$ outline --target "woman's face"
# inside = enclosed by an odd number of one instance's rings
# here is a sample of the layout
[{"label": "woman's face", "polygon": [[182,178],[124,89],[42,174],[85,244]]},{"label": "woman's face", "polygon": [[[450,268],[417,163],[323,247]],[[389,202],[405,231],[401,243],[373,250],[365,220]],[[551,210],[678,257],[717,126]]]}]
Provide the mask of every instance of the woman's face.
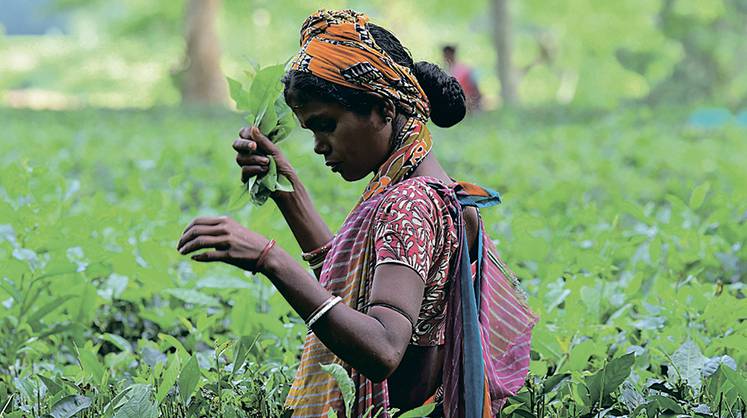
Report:
[{"label": "woman's face", "polygon": [[347,181],[354,181],[364,178],[370,173],[375,172],[386,159],[390,150],[390,139],[392,132],[392,125],[386,122],[380,112],[374,110],[368,115],[361,115],[346,109],[340,104],[317,101],[309,101],[298,106],[291,106],[302,127],[311,131],[314,136],[314,151],[325,158],[325,163],[334,172],[338,172]]}]

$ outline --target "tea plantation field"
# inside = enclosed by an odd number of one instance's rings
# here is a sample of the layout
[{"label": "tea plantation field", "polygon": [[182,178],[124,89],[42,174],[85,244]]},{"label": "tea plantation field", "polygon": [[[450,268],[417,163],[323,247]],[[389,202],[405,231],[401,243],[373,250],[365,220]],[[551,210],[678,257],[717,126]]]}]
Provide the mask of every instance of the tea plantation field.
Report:
[{"label": "tea plantation field", "polygon": [[[196,264],[176,252],[176,242],[187,223],[197,215],[227,214],[273,239],[293,254],[300,251],[274,206],[231,208],[228,201],[242,187],[231,144],[244,122],[238,113],[174,109],[139,111],[88,110],[53,112],[0,109],[0,417],[72,417],[282,416],[282,402],[295,369],[305,326],[266,280],[226,266]],[[713,128],[688,124],[689,110],[629,109],[610,113],[555,108],[478,115],[449,130],[434,129],[435,150],[452,176],[500,190],[505,203],[482,213],[505,261],[516,271],[540,320],[533,337],[531,375],[526,386],[504,411],[503,416],[703,416],[736,417],[745,412],[747,384],[747,128],[728,123]],[[297,129],[283,144],[333,231],[339,226],[366,182],[348,184],[327,169],[313,152],[311,134]]]}]

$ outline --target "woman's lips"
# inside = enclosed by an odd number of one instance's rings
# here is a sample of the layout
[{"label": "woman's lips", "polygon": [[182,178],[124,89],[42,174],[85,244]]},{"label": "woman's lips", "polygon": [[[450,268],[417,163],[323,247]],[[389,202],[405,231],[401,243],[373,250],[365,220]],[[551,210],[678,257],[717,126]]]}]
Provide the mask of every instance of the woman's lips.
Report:
[{"label": "woman's lips", "polygon": [[339,168],[342,163],[340,162],[327,162],[326,165],[330,167],[333,172],[338,172],[339,170]]}]

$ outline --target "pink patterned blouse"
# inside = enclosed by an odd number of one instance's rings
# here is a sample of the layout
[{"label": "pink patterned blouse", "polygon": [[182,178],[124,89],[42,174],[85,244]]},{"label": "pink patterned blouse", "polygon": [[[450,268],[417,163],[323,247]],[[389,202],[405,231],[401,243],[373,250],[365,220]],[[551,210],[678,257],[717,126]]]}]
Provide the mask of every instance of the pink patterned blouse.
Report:
[{"label": "pink patterned blouse", "polygon": [[425,284],[424,297],[411,341],[412,345],[426,346],[443,345],[445,340],[447,280],[449,276],[449,265],[451,257],[458,249],[458,238],[456,229],[446,204],[434,189],[426,183],[438,182],[442,187],[447,188],[440,180],[430,177],[415,177],[403,181],[395,185],[389,190],[374,218],[376,265],[387,263],[397,263],[412,268],[423,280]]}]

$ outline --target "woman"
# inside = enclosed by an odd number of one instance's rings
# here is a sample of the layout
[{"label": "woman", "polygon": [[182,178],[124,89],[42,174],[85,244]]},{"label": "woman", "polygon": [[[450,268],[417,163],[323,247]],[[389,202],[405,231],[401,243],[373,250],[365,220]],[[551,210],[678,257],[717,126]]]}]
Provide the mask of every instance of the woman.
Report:
[{"label": "woman", "polygon": [[431,152],[432,140],[425,123],[429,117],[439,126],[453,126],[465,116],[464,94],[456,81],[430,63],[415,63],[399,41],[384,29],[369,23],[367,16],[351,11],[320,11],[308,18],[301,28],[301,47],[284,79],[286,100],[303,127],[314,132],[314,151],[325,158],[325,164],[348,181],[357,181],[371,173],[375,175],[335,236],[322,221],[297,174],[280,150],[254,127],[242,129],[234,145],[244,181],[267,170],[267,154],[277,159],[278,171],[287,176],[294,186],[294,192],[275,192],[272,198],[281,210],[318,281],[271,240],[250,231],[228,218],[197,218],[187,227],[178,245],[183,255],[205,248],[213,250],[191,257],[200,262],[220,261],[266,275],[310,328],[297,374],[286,403],[295,416],[322,417],[332,408],[342,417],[345,413],[341,394],[334,379],[322,370],[319,364],[338,363],[347,369],[356,386],[356,398],[351,416],[387,416],[387,408],[409,409],[433,401],[447,417],[495,416],[506,399],[522,385],[528,367],[529,333],[536,319],[521,299],[484,231],[476,208],[497,203],[498,195],[476,186],[454,183]]}]

